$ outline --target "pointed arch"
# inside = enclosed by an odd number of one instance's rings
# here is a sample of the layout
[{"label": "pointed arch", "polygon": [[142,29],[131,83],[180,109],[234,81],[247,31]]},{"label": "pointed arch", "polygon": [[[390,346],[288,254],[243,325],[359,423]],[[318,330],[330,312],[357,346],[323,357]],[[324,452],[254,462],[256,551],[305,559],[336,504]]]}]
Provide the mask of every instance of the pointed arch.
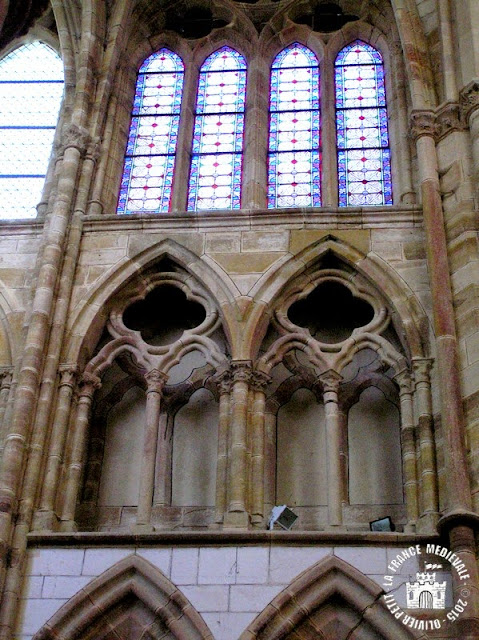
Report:
[{"label": "pointed arch", "polygon": [[117,210],[117,214],[167,212],[170,206],[175,170],[177,145],[183,89],[184,71],[184,62],[177,53],[163,46],[144,60],[137,74],[136,89],[124,162],[123,173]]},{"label": "pointed arch", "polygon": [[268,208],[310,206],[321,206],[321,135],[320,112],[319,62],[312,50],[296,41],[278,53],[272,64],[270,79],[270,102],[269,117],[270,121],[268,163]]},{"label": "pointed arch", "polygon": [[411,640],[420,636],[409,630],[388,611],[381,597],[383,592],[379,585],[350,565],[336,556],[328,556],[301,574],[265,608],[240,636],[240,640],[272,640],[278,638],[298,637],[294,632],[303,629],[324,640],[347,638],[353,629],[362,631],[360,638],[391,640]]},{"label": "pointed arch", "polygon": [[230,209],[239,209],[241,205],[241,193],[247,66],[245,57],[230,46],[223,46],[210,55],[204,62],[200,69],[196,103],[187,205],[187,210]]},{"label": "pointed arch", "polygon": [[[109,300],[135,277],[141,277],[142,272],[165,258],[169,258],[192,275],[196,280],[206,288],[217,303],[223,316],[225,332],[230,339],[229,328],[234,325],[233,319],[237,319],[240,314],[235,298],[241,294],[227,274],[214,261],[205,259],[171,238],[167,238],[131,258],[125,258],[120,265],[116,265],[100,278],[94,289],[86,297],[81,300],[76,312],[71,318],[68,340],[63,360],[70,362],[77,362],[82,348],[89,345],[95,346],[98,340],[99,334],[105,323],[109,310]],[[88,335],[88,345],[83,344]]]},{"label": "pointed arch", "polygon": [[167,631],[177,640],[210,640],[212,635],[206,624],[188,600],[169,579],[150,563],[141,557],[132,555],[117,563],[83,588],[55,613],[52,617],[34,636],[35,640],[54,640],[58,638],[76,640],[103,637],[102,631],[113,631],[125,622],[125,607],[131,619],[127,621],[132,624],[137,623],[138,635],[133,636],[140,638],[143,631],[150,631],[148,637],[161,639]]},{"label": "pointed arch", "polygon": [[[316,270],[320,270],[320,263],[327,256],[333,256],[350,271],[349,278],[364,277],[387,302],[394,322],[399,325],[412,357],[425,357],[429,355],[429,345],[426,338],[429,321],[425,312],[415,294],[404,280],[383,259],[371,252],[367,253],[330,234],[306,247],[294,256],[287,256],[270,267],[253,288],[250,293],[256,303],[247,321],[247,327],[243,335],[253,337],[257,340],[265,334],[269,316],[263,312],[265,308],[272,308],[286,289],[307,271],[310,276]],[[256,342],[251,347],[252,352],[260,345]]]}]

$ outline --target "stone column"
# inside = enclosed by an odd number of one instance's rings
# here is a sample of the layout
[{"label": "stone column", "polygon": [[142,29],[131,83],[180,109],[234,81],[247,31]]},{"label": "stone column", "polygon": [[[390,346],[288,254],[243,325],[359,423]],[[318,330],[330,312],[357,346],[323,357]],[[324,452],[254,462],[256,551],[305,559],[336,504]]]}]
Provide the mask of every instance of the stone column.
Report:
[{"label": "stone column", "polygon": [[251,519],[253,526],[260,528],[264,528],[264,501],[265,465],[265,391],[268,384],[271,380],[270,376],[260,371],[255,371],[252,378],[253,396],[251,427],[251,484],[250,491]]},{"label": "stone column", "polygon": [[[447,476],[446,501],[446,512],[439,521],[438,527],[449,534],[452,546],[457,532],[469,529],[469,534],[462,537],[470,542],[468,553],[476,553],[472,527],[477,525],[479,518],[472,510],[472,504],[465,444],[465,424],[463,410],[458,350],[449,266],[443,209],[440,195],[438,169],[434,137],[435,133],[434,113],[430,111],[413,111],[412,116],[412,132],[416,145],[422,197],[426,247],[431,288],[437,359],[437,372],[441,403],[441,416],[444,439],[445,472]],[[479,600],[472,592],[470,605],[462,615],[462,621],[476,632],[479,628],[478,616]],[[479,138],[477,138],[474,153],[476,168],[476,184],[478,176]],[[476,127],[479,134],[479,123],[470,123]]]},{"label": "stone column", "polygon": [[61,531],[76,531],[75,516],[76,505],[80,486],[80,482],[83,466],[89,427],[90,412],[95,391],[101,387],[101,380],[95,375],[84,373],[81,379],[76,413],[75,430],[72,437],[70,458],[67,465],[65,487],[60,526]]},{"label": "stone column", "polygon": [[153,368],[145,377],[147,384],[146,407],[146,421],[144,434],[142,464],[140,472],[140,482],[136,526],[136,530],[147,531],[154,531],[151,522],[151,518],[155,476],[155,471],[158,437],[162,390],[167,378],[165,374]]},{"label": "stone column", "polygon": [[434,532],[439,518],[437,471],[433,423],[430,372],[432,364],[430,359],[413,359],[413,369],[415,381],[417,423],[420,459],[421,485],[421,499],[422,511],[418,525],[418,531]]},{"label": "stone column", "polygon": [[162,414],[160,411],[158,434],[156,475],[156,484],[154,493],[155,497],[154,499],[155,505],[164,507],[170,504],[171,488],[171,438],[169,437],[168,422],[168,413],[164,411]]},{"label": "stone column", "polygon": [[57,401],[50,440],[50,448],[47,460],[39,508],[35,515],[33,529],[40,529],[53,530],[55,521],[55,499],[58,481],[64,454],[65,442],[67,434],[71,407],[72,397],[76,376],[76,368],[69,366],[60,368],[60,378]]},{"label": "stone column", "polygon": [[0,544],[6,549],[11,536],[12,519],[15,515],[19,487],[23,479],[26,445],[32,430],[32,417],[35,411],[44,362],[45,345],[50,334],[52,312],[54,305],[54,294],[58,284],[58,276],[64,253],[64,246],[68,231],[72,203],[77,185],[77,177],[88,138],[84,129],[71,124],[62,135],[65,143],[62,163],[58,186],[58,196],[55,201],[49,223],[46,227],[44,242],[38,262],[39,266],[38,275],[18,379],[18,392],[16,393],[9,436],[6,440],[0,477],[0,501],[3,507],[0,517]]},{"label": "stone column", "polygon": [[218,449],[217,452],[217,463],[216,476],[215,525],[221,525],[227,508],[227,484],[228,462],[228,441],[229,429],[230,407],[230,395],[232,384],[229,372],[225,372],[217,379],[217,383],[220,396],[219,401]]},{"label": "stone column", "polygon": [[277,412],[272,414],[271,409],[265,411],[264,428],[264,444],[265,466],[264,491],[265,514],[268,518],[276,501],[276,471],[277,461],[276,442],[277,420]]},{"label": "stone column", "polygon": [[475,202],[477,207],[479,200],[479,80],[475,79],[462,90],[460,95],[461,101],[468,126],[469,125],[472,150],[473,170],[473,184],[476,185]]},{"label": "stone column", "polygon": [[338,404],[338,391],[342,376],[333,370],[328,370],[319,376],[323,392],[323,400],[325,409],[327,462],[328,494],[328,521],[330,527],[342,526],[342,503],[343,487],[341,469],[341,428]]},{"label": "stone column", "polygon": [[404,488],[408,521],[406,526],[405,531],[410,533],[414,533],[419,514],[418,501],[418,483],[417,478],[416,455],[415,429],[413,407],[412,384],[411,376],[410,372],[405,369],[394,376],[399,388],[401,415],[401,446]]},{"label": "stone column", "polygon": [[249,523],[249,516],[247,510],[247,483],[248,479],[247,456],[247,433],[249,385],[252,376],[251,361],[232,361],[231,366],[232,386],[231,409],[230,438],[228,479],[228,511],[225,516],[224,522],[225,526],[247,528]]},{"label": "stone column", "polygon": [[343,505],[349,505],[349,484],[348,480],[349,476],[349,462],[348,439],[348,416],[344,407],[342,407],[340,402],[338,407],[339,415],[338,413],[340,438],[340,470],[341,492],[341,501]]},{"label": "stone column", "polygon": [[6,429],[4,423],[4,419],[11,387],[12,377],[11,371],[7,370],[3,370],[0,374],[0,446],[0,456],[3,451],[4,445],[4,440],[6,433]]}]

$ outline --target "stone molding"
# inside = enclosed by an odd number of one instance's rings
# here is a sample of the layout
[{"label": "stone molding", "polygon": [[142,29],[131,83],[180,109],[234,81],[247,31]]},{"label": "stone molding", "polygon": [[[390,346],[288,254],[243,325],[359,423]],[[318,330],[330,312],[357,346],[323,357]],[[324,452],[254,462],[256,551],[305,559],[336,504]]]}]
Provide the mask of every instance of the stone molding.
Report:
[{"label": "stone molding", "polygon": [[457,131],[464,131],[466,128],[466,118],[463,109],[460,104],[452,102],[447,102],[438,109],[436,113],[436,133],[435,138],[437,143],[439,141],[451,133]]},{"label": "stone molding", "polygon": [[464,131],[467,127],[467,116],[463,104],[449,101],[441,105],[435,110],[413,110],[411,113],[411,135],[414,141],[425,135],[433,137],[436,143],[438,142],[453,132]]},{"label": "stone molding", "polygon": [[479,107],[479,80],[475,79],[463,88],[460,93],[460,99],[463,112],[465,116],[468,121],[471,116]]},{"label": "stone molding", "polygon": [[110,547],[129,545],[144,546],[151,546],[152,544],[181,546],[202,545],[258,544],[263,543],[274,545],[294,544],[313,545],[330,543],[339,544],[350,544],[366,546],[408,546],[412,544],[425,544],[439,541],[439,535],[394,532],[390,533],[376,532],[321,531],[239,530],[220,530],[211,529],[204,531],[157,531],[148,533],[124,532],[30,532],[27,537],[28,548],[43,547],[69,547],[73,546]]},{"label": "stone molding", "polygon": [[[284,590],[261,612],[240,637],[240,640],[272,640],[289,636],[291,629],[300,629],[333,595],[337,596],[341,604],[335,611],[335,623],[343,621],[346,628],[351,625],[351,616],[357,618],[354,631],[364,623],[365,637],[374,637],[365,631],[372,628],[383,640],[407,640],[420,637],[392,617],[380,596],[383,592],[380,586],[348,563],[334,556],[328,556],[305,571]],[[315,619],[314,628],[315,632],[320,631],[317,625],[322,623]],[[362,619],[365,609],[370,609],[367,619]]]},{"label": "stone molding", "polygon": [[[54,640],[60,637],[70,637],[69,630],[74,629],[78,635],[105,619],[105,631],[123,620],[123,609],[118,610],[117,606],[124,598],[131,597],[142,603],[147,611],[151,614],[179,640],[204,640],[211,639],[212,635],[206,624],[188,600],[164,574],[145,559],[135,555],[131,555],[110,568],[83,588],[54,614],[50,619],[34,636],[35,640]],[[164,633],[158,629],[162,638]]]}]

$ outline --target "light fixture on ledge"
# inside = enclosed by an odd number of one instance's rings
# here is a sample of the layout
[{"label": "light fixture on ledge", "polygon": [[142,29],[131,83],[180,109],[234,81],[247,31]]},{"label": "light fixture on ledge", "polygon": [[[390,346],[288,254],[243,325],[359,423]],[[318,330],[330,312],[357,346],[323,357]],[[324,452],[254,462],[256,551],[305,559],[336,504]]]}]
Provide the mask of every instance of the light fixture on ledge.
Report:
[{"label": "light fixture on ledge", "polygon": [[376,532],[395,532],[395,526],[390,516],[386,516],[386,517],[375,520],[369,523],[371,531]]},{"label": "light fixture on ledge", "polygon": [[281,527],[286,530],[290,530],[294,523],[299,517],[289,508],[285,505],[281,505],[273,507],[269,521],[269,530],[273,530],[274,524],[277,523]]}]

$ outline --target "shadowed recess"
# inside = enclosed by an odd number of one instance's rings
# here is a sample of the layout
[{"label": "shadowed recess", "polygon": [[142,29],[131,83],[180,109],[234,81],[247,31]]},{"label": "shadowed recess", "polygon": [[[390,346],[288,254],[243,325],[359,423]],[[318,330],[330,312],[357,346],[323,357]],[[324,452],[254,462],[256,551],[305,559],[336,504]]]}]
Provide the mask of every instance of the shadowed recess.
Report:
[{"label": "shadowed recess", "polygon": [[307,297],[292,304],[289,309],[287,314],[290,321],[297,325],[308,329],[313,337],[323,342],[333,344],[344,340],[349,337],[354,329],[368,324],[374,316],[374,311],[368,303],[353,296],[351,292],[344,286],[335,282],[325,282],[316,287]]},{"label": "shadowed recess", "polygon": [[205,310],[201,304],[188,300],[184,292],[178,288],[170,285],[164,285],[156,288],[147,295],[144,300],[133,303],[124,311],[123,320],[126,327],[140,332],[144,341],[154,346],[159,346],[170,344],[180,338],[184,330],[195,328],[201,324],[206,316]]},{"label": "shadowed recess", "polygon": [[189,39],[194,39],[207,36],[213,29],[219,28],[228,25],[227,21],[214,17],[210,9],[197,6],[186,10],[181,15],[178,11],[178,7],[168,13],[166,23],[166,28],[172,30]]},{"label": "shadowed recess", "polygon": [[300,24],[304,24],[312,28],[312,30],[317,32],[328,33],[336,31],[342,28],[346,23],[359,20],[358,16],[351,14],[345,14],[341,8],[334,3],[324,3],[317,6],[310,12],[301,15],[296,18],[293,18],[296,23]]}]

